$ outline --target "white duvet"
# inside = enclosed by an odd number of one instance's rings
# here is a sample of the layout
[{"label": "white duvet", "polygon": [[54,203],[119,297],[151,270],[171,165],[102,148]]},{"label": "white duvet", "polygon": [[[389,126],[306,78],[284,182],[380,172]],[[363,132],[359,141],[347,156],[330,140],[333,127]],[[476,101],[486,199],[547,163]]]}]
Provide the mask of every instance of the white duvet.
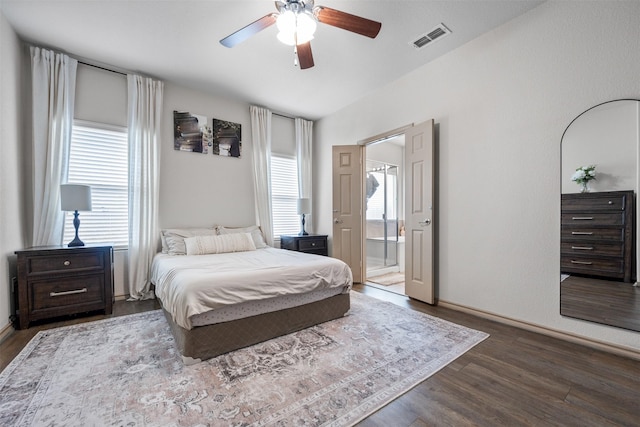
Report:
[{"label": "white duvet", "polygon": [[172,316],[176,323],[186,329],[192,329],[191,317],[220,308],[236,304],[288,295],[301,294],[328,289],[340,289],[340,293],[348,293],[352,285],[352,276],[350,268],[342,261],[333,258],[268,247],[252,251],[205,255],[181,256],[158,254],[154,258],[151,271],[151,280],[155,287],[155,291],[163,306]]}]

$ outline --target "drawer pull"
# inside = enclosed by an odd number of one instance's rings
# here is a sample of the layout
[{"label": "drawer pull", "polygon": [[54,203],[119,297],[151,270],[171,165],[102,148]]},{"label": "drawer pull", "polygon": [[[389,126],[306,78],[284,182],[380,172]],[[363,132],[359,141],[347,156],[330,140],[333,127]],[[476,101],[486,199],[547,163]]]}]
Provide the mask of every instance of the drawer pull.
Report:
[{"label": "drawer pull", "polygon": [[593,217],[572,217],[572,220],[593,220]]},{"label": "drawer pull", "polygon": [[584,247],[576,246],[572,246],[571,249],[574,250],[592,250],[595,248],[591,247]]},{"label": "drawer pull", "polygon": [[83,288],[81,289],[58,292],[50,292],[50,297],[54,297],[61,296],[76,294],[85,293],[87,292],[87,288]]},{"label": "drawer pull", "polygon": [[572,235],[593,235],[593,232],[583,232],[576,231],[572,232]]},{"label": "drawer pull", "polygon": [[310,244],[312,245],[310,246],[316,246],[316,243],[314,242]]},{"label": "drawer pull", "polygon": [[573,264],[587,265],[591,265],[594,263],[585,261],[579,261],[571,260],[572,265]]},{"label": "drawer pull", "polygon": [[69,260],[65,260],[63,263],[63,265],[67,266],[71,265],[71,262]]}]

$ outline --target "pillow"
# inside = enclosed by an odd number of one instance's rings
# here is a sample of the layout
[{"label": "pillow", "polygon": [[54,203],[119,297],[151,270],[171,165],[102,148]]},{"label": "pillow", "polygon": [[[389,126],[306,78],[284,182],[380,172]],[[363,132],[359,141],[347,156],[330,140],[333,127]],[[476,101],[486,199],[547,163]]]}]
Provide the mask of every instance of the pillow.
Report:
[{"label": "pillow", "polygon": [[250,233],[255,245],[256,249],[268,247],[266,243],[260,227],[256,225],[236,228],[232,227],[216,226],[219,235],[226,235],[240,233]]},{"label": "pillow", "polygon": [[212,228],[186,228],[182,229],[168,229],[162,230],[162,235],[166,244],[168,254],[173,255],[186,255],[186,249],[184,240],[189,237],[211,235],[217,235],[216,230]]},{"label": "pillow", "polygon": [[166,239],[162,231],[160,232],[161,242],[161,251],[163,254],[167,254],[168,252],[168,248],[167,244]]},{"label": "pillow", "polygon": [[250,251],[257,250],[250,233],[235,233],[226,235],[211,235],[190,237],[184,239],[187,255],[193,255],[216,254],[233,252]]}]

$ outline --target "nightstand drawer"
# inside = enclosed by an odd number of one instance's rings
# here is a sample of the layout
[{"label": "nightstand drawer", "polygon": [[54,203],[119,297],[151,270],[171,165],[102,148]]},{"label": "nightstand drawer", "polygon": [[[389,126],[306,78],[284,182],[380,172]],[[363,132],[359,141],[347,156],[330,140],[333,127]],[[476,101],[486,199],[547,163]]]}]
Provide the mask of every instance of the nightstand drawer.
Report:
[{"label": "nightstand drawer", "polygon": [[281,235],[281,248],[284,249],[319,255],[328,256],[327,235]]},{"label": "nightstand drawer", "polygon": [[308,238],[303,240],[299,240],[298,245],[300,251],[315,250],[322,249],[326,248],[326,239],[320,238]]},{"label": "nightstand drawer", "polygon": [[30,300],[32,313],[38,310],[83,304],[102,303],[104,300],[104,275],[90,275],[88,276],[79,276],[66,278],[63,280],[50,279],[30,282],[32,299]]},{"label": "nightstand drawer", "polygon": [[54,255],[43,257],[33,257],[28,259],[27,270],[27,275],[45,274],[74,272],[78,272],[96,269],[100,270],[104,268],[103,257],[100,252],[93,252],[89,253],[69,254]]},{"label": "nightstand drawer", "polygon": [[22,329],[28,328],[31,322],[101,310],[106,314],[111,314],[113,303],[113,247],[109,245],[87,245],[80,247],[55,246],[37,247],[16,251],[18,276],[15,327]]}]

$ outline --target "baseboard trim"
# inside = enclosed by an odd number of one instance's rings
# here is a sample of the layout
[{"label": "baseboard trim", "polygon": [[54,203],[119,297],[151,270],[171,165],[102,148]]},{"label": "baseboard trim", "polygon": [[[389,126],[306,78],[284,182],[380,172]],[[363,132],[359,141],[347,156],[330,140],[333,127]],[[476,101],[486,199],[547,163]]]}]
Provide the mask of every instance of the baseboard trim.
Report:
[{"label": "baseboard trim", "polygon": [[1,343],[10,335],[14,332],[14,328],[12,324],[10,323],[3,327],[0,331],[0,343]]},{"label": "baseboard trim", "polygon": [[485,311],[446,301],[439,300],[437,305],[450,309],[463,312],[512,326],[538,333],[571,342],[586,346],[636,360],[640,360],[640,350],[630,347],[613,344],[608,343],[563,331],[513,319]]}]

